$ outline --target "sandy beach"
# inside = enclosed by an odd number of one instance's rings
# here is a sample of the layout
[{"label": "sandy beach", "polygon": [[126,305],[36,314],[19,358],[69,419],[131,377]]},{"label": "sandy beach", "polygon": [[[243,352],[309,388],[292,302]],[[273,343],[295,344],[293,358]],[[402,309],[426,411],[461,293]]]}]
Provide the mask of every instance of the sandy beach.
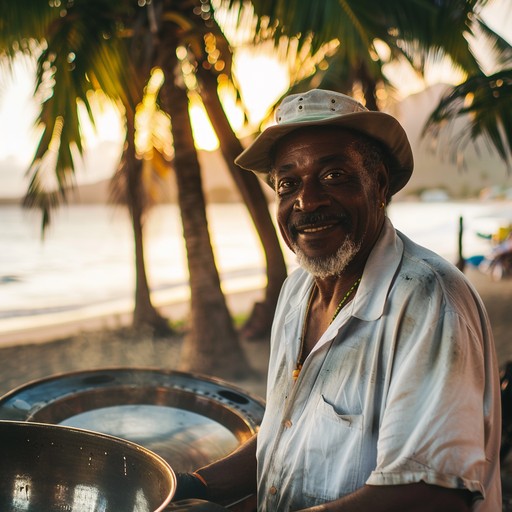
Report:
[{"label": "sandy beach", "polygon": [[[0,376],[0,396],[15,388],[31,381],[63,373],[104,368],[125,367],[178,369],[183,335],[177,334],[165,337],[154,337],[151,332],[133,332],[129,327],[131,316],[128,312],[89,317],[50,325],[29,326],[25,329],[0,334],[0,357],[3,364]],[[267,338],[250,342],[240,339],[254,372],[246,378],[232,383],[254,394],[264,398],[269,343]],[[248,313],[254,302],[263,297],[263,289],[249,289],[227,294],[227,304],[233,315]],[[174,323],[185,323],[189,308],[185,300],[159,306],[160,312]]]}]

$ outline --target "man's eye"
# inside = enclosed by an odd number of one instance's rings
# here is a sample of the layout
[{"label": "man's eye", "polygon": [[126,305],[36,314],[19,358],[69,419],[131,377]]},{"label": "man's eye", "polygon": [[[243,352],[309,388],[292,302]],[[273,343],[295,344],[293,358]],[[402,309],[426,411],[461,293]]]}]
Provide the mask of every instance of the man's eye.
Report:
[{"label": "man's eye", "polygon": [[278,181],[278,185],[277,188],[278,192],[282,192],[281,191],[285,192],[293,187],[294,183],[293,180],[287,179],[282,179]]},{"label": "man's eye", "polygon": [[324,174],[323,179],[328,180],[337,179],[341,177],[344,174],[343,171],[339,170],[333,170]]}]

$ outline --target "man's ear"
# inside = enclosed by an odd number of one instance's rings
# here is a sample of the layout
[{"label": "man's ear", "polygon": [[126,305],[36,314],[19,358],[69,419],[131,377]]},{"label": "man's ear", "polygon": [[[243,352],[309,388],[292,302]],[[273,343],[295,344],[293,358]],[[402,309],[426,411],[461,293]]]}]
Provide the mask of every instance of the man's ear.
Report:
[{"label": "man's ear", "polygon": [[276,191],[276,187],[275,170],[272,168],[269,172],[266,177],[266,181],[269,186],[275,191]]},{"label": "man's ear", "polygon": [[383,161],[377,166],[377,183],[379,192],[379,196],[386,204],[388,203],[389,187],[389,172],[387,167]]}]

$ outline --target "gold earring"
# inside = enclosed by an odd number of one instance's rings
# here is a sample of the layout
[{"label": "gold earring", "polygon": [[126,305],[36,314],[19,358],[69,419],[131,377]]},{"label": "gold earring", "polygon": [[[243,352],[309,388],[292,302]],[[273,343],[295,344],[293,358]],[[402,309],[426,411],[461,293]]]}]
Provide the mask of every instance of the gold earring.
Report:
[{"label": "gold earring", "polygon": [[383,209],[385,207],[385,203],[383,202],[381,202],[380,207],[380,209]]}]

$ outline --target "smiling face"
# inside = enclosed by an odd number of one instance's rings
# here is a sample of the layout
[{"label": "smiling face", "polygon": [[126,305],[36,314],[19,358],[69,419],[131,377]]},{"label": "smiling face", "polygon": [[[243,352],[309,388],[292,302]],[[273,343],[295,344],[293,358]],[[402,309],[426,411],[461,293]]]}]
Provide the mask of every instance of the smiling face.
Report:
[{"label": "smiling face", "polygon": [[273,168],[272,175],[278,200],[277,219],[279,228],[286,243],[296,254],[300,264],[318,278],[339,275],[350,265],[360,272],[370,252],[378,237],[384,221],[385,211],[381,206],[386,200],[388,185],[388,175],[382,160],[369,164],[366,149],[371,142],[363,137],[336,127],[312,127],[294,131],[279,141],[274,149]]}]

